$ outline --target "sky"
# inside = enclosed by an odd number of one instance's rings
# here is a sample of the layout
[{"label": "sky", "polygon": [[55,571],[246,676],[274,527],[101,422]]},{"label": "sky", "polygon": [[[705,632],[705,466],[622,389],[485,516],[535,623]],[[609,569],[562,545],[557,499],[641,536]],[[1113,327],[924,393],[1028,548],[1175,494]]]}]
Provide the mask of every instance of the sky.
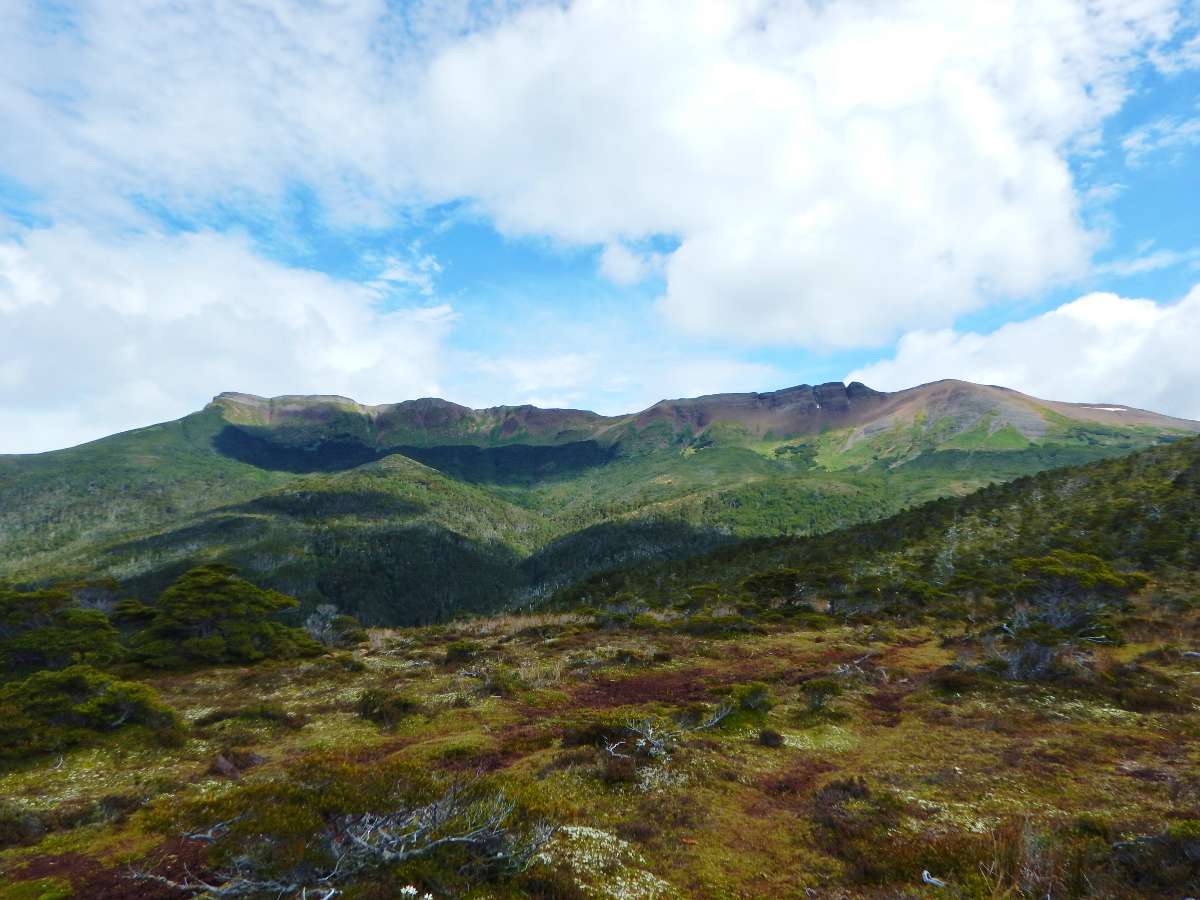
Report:
[{"label": "sky", "polygon": [[436,395],[475,407],[524,402],[617,414],[666,398],[854,379],[888,391],[949,377],[1008,386],[1052,400],[1119,403],[1200,418],[1200,0],[688,0],[494,0],[166,0],[0,0],[0,453],[43,452],[185,415],[227,390],[265,395],[331,393],[374,404]]}]

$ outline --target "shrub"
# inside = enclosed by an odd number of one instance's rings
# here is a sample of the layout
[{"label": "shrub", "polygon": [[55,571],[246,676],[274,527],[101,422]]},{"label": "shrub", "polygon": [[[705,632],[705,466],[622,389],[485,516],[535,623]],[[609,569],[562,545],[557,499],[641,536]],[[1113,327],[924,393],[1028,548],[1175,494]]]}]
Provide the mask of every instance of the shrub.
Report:
[{"label": "shrub", "polygon": [[680,631],[695,636],[718,636],[748,632],[754,630],[753,624],[739,616],[716,616],[704,614],[697,614],[685,619],[678,627]]},{"label": "shrub", "polygon": [[320,645],[300,629],[288,627],[271,618],[279,612],[297,606],[298,600],[277,592],[260,588],[237,576],[231,567],[216,564],[194,568],[181,576],[160,596],[153,618],[147,628],[134,636],[131,646],[141,661],[152,667],[173,668],[193,665],[254,662],[269,658],[286,658],[319,653]]},{"label": "shrub", "polygon": [[305,619],[304,630],[312,638],[324,646],[334,648],[346,648],[365,641],[369,638],[367,632],[354,616],[340,614],[337,607],[332,604],[321,604]]},{"label": "shrub", "polygon": [[517,671],[510,666],[498,664],[488,667],[484,672],[479,689],[482,694],[492,696],[510,697],[529,687]]},{"label": "shrub", "polygon": [[160,702],[154,691],[146,685],[117,679],[87,666],[80,665],[57,671],[44,671],[0,688],[0,758],[11,758],[63,749],[89,741],[99,734],[134,725],[145,726],[168,739],[178,733],[179,720],[172,710]]},{"label": "shrub", "polygon": [[304,717],[288,711],[278,704],[266,702],[262,702],[239,707],[225,707],[214,710],[197,719],[195,725],[205,727],[232,719],[257,720],[282,725],[291,729],[300,729],[305,723]]},{"label": "shrub", "polygon": [[763,728],[758,735],[758,743],[763,746],[773,748],[778,748],[784,746],[784,736],[779,732],[770,728]]},{"label": "shrub", "polygon": [[832,679],[814,679],[805,683],[802,689],[806,699],[806,704],[808,712],[815,714],[826,712],[832,699],[842,693],[842,688],[840,684]]},{"label": "shrub", "polygon": [[444,661],[447,665],[460,665],[473,661],[482,651],[482,646],[476,642],[467,640],[459,640],[450,644],[445,648]]},{"label": "shrub", "polygon": [[387,689],[376,688],[364,691],[356,702],[356,711],[361,717],[382,725],[395,725],[403,719],[420,711],[420,704],[411,698]]},{"label": "shrub", "polygon": [[1200,820],[1191,819],[1173,823],[1158,835],[1142,837],[1116,844],[1114,848],[1114,861],[1125,881],[1140,892],[1175,890],[1175,894],[1195,890],[1200,883]]},{"label": "shrub", "polygon": [[614,756],[610,754],[603,754],[600,766],[600,777],[603,782],[610,785],[632,783],[637,780],[637,760],[631,756]]},{"label": "shrub", "polygon": [[765,713],[771,709],[774,704],[769,686],[764,683],[756,681],[734,686],[730,692],[730,699],[741,711],[753,713]]},{"label": "shrub", "polygon": [[100,610],[80,608],[71,594],[63,589],[31,591],[0,590],[0,677],[21,677],[42,669],[60,669],[77,664],[106,666],[120,659],[123,654],[118,632],[109,622],[107,615]]},{"label": "shrub", "polygon": [[0,800],[0,849],[38,841],[47,829],[41,819],[37,814],[14,803]]},{"label": "shrub", "polygon": [[[207,847],[207,868],[219,884],[237,884],[243,896],[274,896],[327,895],[330,887],[380,874],[389,892],[378,896],[396,896],[395,884],[438,884],[438,896],[464,896],[481,881],[503,883],[521,875],[554,831],[534,819],[526,807],[504,795],[496,783],[482,777],[466,783],[446,782],[415,763],[387,758],[359,766],[338,755],[316,755],[296,760],[271,779],[245,779],[227,791],[161,804],[147,817],[147,824],[176,838],[201,842]],[[164,876],[144,870],[133,877],[162,884]],[[172,883],[194,894],[203,890],[192,884]]]}]

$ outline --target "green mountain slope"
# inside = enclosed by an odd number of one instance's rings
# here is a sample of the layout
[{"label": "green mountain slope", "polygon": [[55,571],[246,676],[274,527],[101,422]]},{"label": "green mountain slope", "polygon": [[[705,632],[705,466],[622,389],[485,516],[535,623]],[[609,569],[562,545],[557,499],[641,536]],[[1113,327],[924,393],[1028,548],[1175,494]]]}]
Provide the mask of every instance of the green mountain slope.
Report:
[{"label": "green mountain slope", "polygon": [[1018,560],[1065,552],[1097,556],[1118,571],[1148,571],[1166,583],[1177,577],[1193,580],[1200,565],[1200,438],[1191,438],[1114,459],[1047,471],[987,487],[968,496],[931,501],[888,518],[806,538],[753,539],[688,559],[599,574],[558,594],[558,602],[604,603],[615,597],[661,607],[681,601],[694,585],[705,584],[710,595],[730,599],[741,595],[748,579],[786,571],[805,599],[835,606],[841,613],[918,609],[930,603],[970,601],[1005,591],[1018,579]]},{"label": "green mountain slope", "polygon": [[55,453],[0,457],[0,580],[24,581],[109,575],[151,592],[200,560],[229,562],[306,603],[332,602],[375,623],[419,622],[544,596],[598,570],[693,555],[741,537],[815,534],[887,516],[914,504],[1050,468],[1118,455],[1193,433],[1200,425],[1114,405],[1092,406],[1041,401],[1004,389],[957,382],[940,382],[892,394],[838,384],[660,402],[640,413],[607,418],[583,411],[509,407],[474,410],[432,398],[371,408],[337,397],[262,398],[222,393],[203,412]]}]

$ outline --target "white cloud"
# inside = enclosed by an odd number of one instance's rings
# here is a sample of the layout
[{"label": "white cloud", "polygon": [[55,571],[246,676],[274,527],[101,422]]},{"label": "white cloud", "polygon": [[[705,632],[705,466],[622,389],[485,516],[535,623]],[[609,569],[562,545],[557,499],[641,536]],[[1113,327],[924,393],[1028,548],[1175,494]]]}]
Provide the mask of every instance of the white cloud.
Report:
[{"label": "white cloud", "polygon": [[0,376],[0,452],[31,452],[73,444],[120,430],[174,418],[201,406],[220,389],[272,395],[287,393],[341,393],[366,402],[384,402],[438,392],[443,342],[453,315],[446,305],[390,310],[390,295],[377,288],[337,280],[320,273],[283,266],[257,256],[243,237],[210,233],[176,235],[146,234],[101,242],[80,228],[60,227],[29,232],[21,242],[0,243]]},{"label": "white cloud", "polygon": [[1168,154],[1168,162],[1179,163],[1189,149],[1200,147],[1200,117],[1189,118],[1168,116],[1159,118],[1135,129],[1125,136],[1121,142],[1127,165],[1137,168],[1145,163],[1147,157],[1156,154]]},{"label": "white cloud", "polygon": [[661,271],[664,263],[663,255],[655,253],[637,253],[620,243],[613,243],[605,246],[601,255],[599,268],[602,275],[614,284],[623,285],[636,284]]},{"label": "white cloud", "polygon": [[[456,370],[468,380],[451,388],[455,400],[475,406],[528,403],[543,407],[587,408],[605,415],[617,415],[641,410],[662,399],[722,392],[763,390],[783,384],[787,377],[770,365],[708,351],[683,352],[669,347],[658,332],[639,329],[630,323],[613,322],[603,325],[592,323],[576,328],[548,323],[533,329],[517,346],[511,346],[501,355],[464,355],[456,361]],[[564,345],[583,349],[556,350]]]},{"label": "white cloud", "polygon": [[1200,332],[1200,284],[1175,304],[1159,304],[1147,299],[1128,299],[1109,293],[1092,293],[1037,317],[1005,325],[988,335],[947,330],[910,332],[901,339],[894,357],[851,372],[846,379],[860,380],[876,388],[894,390],[948,377],[1009,387],[1043,398],[1076,402],[1113,402],[1200,420],[1200,365],[1197,361],[1195,342]]},{"label": "white cloud", "polygon": [[1095,269],[1097,274],[1125,277],[1147,273],[1186,264],[1194,266],[1200,263],[1200,246],[1181,251],[1168,249],[1153,250],[1149,247],[1141,248],[1136,256],[1106,261],[1097,265]]},{"label": "white cloud", "polygon": [[392,285],[406,287],[414,290],[426,297],[433,297],[435,289],[435,279],[442,271],[442,267],[434,255],[422,252],[419,242],[409,247],[407,256],[395,255],[387,257],[380,272],[374,282],[377,286]]},{"label": "white cloud", "polygon": [[[1200,31],[1179,42],[1177,46],[1164,48],[1151,53],[1151,60],[1160,71],[1167,75],[1175,75],[1188,70],[1200,68]],[[1196,12],[1200,12],[1200,7],[1193,1],[1191,12],[1194,23]]]},{"label": "white cloud", "polygon": [[1173,3],[1060,2],[967,4],[929,0],[907,4],[607,3],[581,1],[564,8],[539,8],[447,48],[432,61],[418,118],[446,151],[417,163],[419,178],[437,194],[473,196],[504,229],[588,243],[667,232],[681,244],[667,261],[663,314],[686,332],[762,343],[849,346],[884,342],[903,327],[942,323],[997,296],[1024,294],[1084,270],[1095,240],[1082,226],[1067,155],[1096,141],[1102,120],[1121,105],[1141,52],[1170,33],[1176,16]]},{"label": "white cloud", "polygon": [[607,273],[619,280],[640,276],[618,243],[665,233],[680,242],[665,267],[664,316],[687,333],[765,343],[823,346],[878,344],[905,328],[937,326],[998,297],[1026,294],[1083,271],[1096,240],[1084,227],[1067,157],[1096,143],[1102,122],[1123,103],[1133,70],[1173,36],[1182,18],[1177,0],[1067,0],[844,2],[577,0],[568,4],[454,3],[439,21],[439,5],[356,0],[333,4],[130,1],[84,6],[74,28],[42,28],[32,2],[0,12],[1,169],[38,191],[58,219],[143,221],[133,195],[183,212],[202,212],[215,203],[274,208],[297,182],[311,187],[336,222],[375,225],[389,221],[400,205],[466,199],[508,232],[607,246]]}]

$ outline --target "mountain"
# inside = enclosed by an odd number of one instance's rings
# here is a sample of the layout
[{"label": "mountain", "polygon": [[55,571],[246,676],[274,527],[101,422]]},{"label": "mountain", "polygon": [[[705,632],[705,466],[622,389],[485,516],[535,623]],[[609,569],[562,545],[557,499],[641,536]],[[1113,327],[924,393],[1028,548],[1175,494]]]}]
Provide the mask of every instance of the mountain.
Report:
[{"label": "mountain", "polygon": [[1071,404],[1040,400],[1004,388],[943,381],[891,393],[840,383],[662,401],[637,413],[608,417],[585,411],[508,406],[477,410],[430,398],[373,407],[337,396],[266,397],[220,393],[206,408],[183,418],[52,453],[0,457],[0,580],[31,582],[66,577],[113,577],[150,592],[196,561],[227,561],[310,605],[330,601],[375,623],[427,621],[548,594],[600,569],[696,554],[739,537],[814,534],[890,515],[908,506],[1046,469],[1123,454],[1200,431],[1200,424],[1110,403]]}]

